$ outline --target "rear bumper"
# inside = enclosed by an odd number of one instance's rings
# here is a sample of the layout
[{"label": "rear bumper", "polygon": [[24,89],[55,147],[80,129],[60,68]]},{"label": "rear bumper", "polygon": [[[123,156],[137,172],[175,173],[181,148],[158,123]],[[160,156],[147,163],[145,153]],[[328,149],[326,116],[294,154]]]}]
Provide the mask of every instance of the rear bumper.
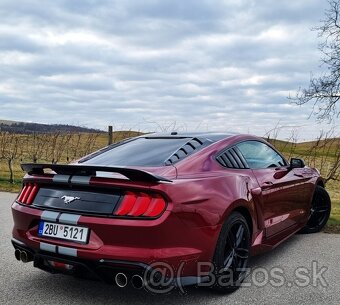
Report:
[{"label": "rear bumper", "polygon": [[[171,269],[175,277],[187,278],[196,278],[192,281],[197,283],[198,270],[198,262],[211,262],[220,226],[206,227],[195,227],[189,226],[170,211],[166,211],[158,220],[141,220],[121,219],[87,216],[46,211],[21,205],[15,202],[11,205],[14,220],[13,237],[13,244],[15,248],[24,248],[32,254],[35,262],[39,262],[39,258],[47,256],[82,264],[93,273],[98,275],[98,269],[117,267],[117,262],[124,262],[124,265],[133,266],[139,269],[145,270],[157,263],[164,263]],[[85,226],[90,229],[89,243],[85,245],[66,241],[42,237],[38,236],[38,226],[40,220],[52,221],[75,225]],[[41,265],[36,263],[39,268],[43,269]]]},{"label": "rear bumper", "polygon": [[[181,287],[198,284],[209,280],[209,276],[180,276],[174,275],[170,278],[165,275],[160,274],[154,267],[140,262],[135,262],[118,260],[100,259],[99,261],[95,260],[88,260],[74,257],[70,257],[66,255],[54,254],[42,250],[38,250],[30,248],[24,243],[12,238],[12,243],[15,250],[23,251],[27,253],[28,261],[33,261],[34,268],[35,267],[50,273],[61,273],[69,275],[81,276],[103,281],[109,284],[115,284],[115,276],[119,273],[124,273],[130,280],[134,275],[138,275],[143,278],[145,282],[159,283],[163,284],[162,289],[165,289],[165,283],[167,287]],[[57,268],[51,265],[51,262],[57,263],[61,263],[68,266],[72,266],[72,269],[61,268]],[[151,291],[155,291],[150,284],[145,286],[146,290],[151,288]],[[151,282],[150,278],[154,279]]]}]

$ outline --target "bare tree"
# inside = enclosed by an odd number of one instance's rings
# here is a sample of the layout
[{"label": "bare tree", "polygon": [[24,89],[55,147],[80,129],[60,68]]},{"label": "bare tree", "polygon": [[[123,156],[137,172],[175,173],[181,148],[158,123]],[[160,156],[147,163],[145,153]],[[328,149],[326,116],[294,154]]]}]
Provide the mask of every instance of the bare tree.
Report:
[{"label": "bare tree", "polygon": [[13,163],[15,159],[22,155],[22,140],[20,136],[12,133],[6,132],[0,132],[0,159],[3,159],[7,161],[7,163],[9,174],[9,181],[10,183],[14,183],[14,174]]},{"label": "bare tree", "polygon": [[327,172],[327,176],[325,178],[327,183],[329,180],[340,181],[340,143],[337,143],[336,149],[334,154],[335,156],[334,160],[330,165]]},{"label": "bare tree", "polygon": [[58,131],[51,134],[49,134],[48,139],[49,140],[47,148],[45,154],[45,158],[46,160],[50,160],[51,163],[55,164],[61,161],[64,157],[64,156],[68,156],[69,152],[69,144],[73,135],[70,133],[62,133]]},{"label": "bare tree", "polygon": [[33,163],[37,163],[39,159],[42,159],[45,152],[49,143],[50,134],[38,134],[34,133],[32,134],[28,134],[26,137],[26,141],[25,146],[26,152],[28,159],[32,161]]},{"label": "bare tree", "polygon": [[68,158],[69,152],[69,144],[71,140],[72,136],[72,134],[70,133],[59,133],[58,137],[55,143],[53,154],[53,156],[52,163],[56,163],[55,164],[61,161],[64,155],[66,155],[66,158]]},{"label": "bare tree", "polygon": [[52,143],[56,143],[53,145],[54,149],[53,158],[52,162],[68,161],[68,162],[79,158],[92,152],[100,147],[97,140],[100,134],[94,133],[79,133],[73,134],[70,133],[66,134],[62,134],[54,135],[53,138]]},{"label": "bare tree", "polygon": [[340,141],[338,137],[336,137],[334,129],[331,129],[327,131],[321,131],[318,137],[308,149],[308,153],[306,156],[306,160],[308,164],[319,169],[321,173],[324,178],[326,183],[331,180],[339,181],[340,177]]},{"label": "bare tree", "polygon": [[98,136],[100,135],[95,133],[94,133],[90,133],[86,135],[84,140],[82,144],[83,149],[82,150],[82,155],[86,155],[90,153],[95,149]]},{"label": "bare tree", "polygon": [[314,112],[319,120],[330,120],[335,117],[339,117],[340,113],[336,106],[340,98],[340,14],[340,0],[329,0],[329,7],[325,13],[325,18],[320,26],[313,29],[318,31],[318,35],[323,41],[319,44],[319,48],[322,53],[322,65],[326,67],[324,75],[319,76],[315,76],[312,74],[308,88],[302,89],[299,90],[295,97],[288,97],[295,101],[299,105],[305,104],[310,102],[314,104]]},{"label": "bare tree", "polygon": [[[82,142],[83,136],[85,134],[79,133],[74,135],[73,136],[70,145],[70,155],[67,157],[71,157],[72,160],[76,159],[80,157],[80,154]],[[66,160],[69,161],[71,160]]]}]

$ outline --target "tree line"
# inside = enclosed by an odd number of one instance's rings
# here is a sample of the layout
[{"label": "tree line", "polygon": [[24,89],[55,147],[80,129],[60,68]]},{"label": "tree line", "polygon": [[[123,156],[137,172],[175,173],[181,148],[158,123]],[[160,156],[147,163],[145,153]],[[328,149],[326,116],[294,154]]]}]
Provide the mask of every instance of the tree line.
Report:
[{"label": "tree line", "polygon": [[[0,176],[8,175],[8,181],[13,184],[15,171],[21,179],[21,173],[18,166],[20,162],[45,163],[69,163],[105,146],[109,142],[114,143],[128,137],[136,136],[141,134],[140,132],[128,131],[122,131],[114,132],[111,140],[101,133],[77,133],[67,132],[65,133],[58,131],[51,133],[18,134],[0,130]],[[320,133],[319,137],[308,145],[302,150],[297,142],[296,132],[293,130],[287,141],[281,141],[277,139],[280,128],[276,127],[266,135],[266,139],[283,152],[286,158],[297,157],[302,157],[308,166],[317,167],[327,182],[333,180],[340,181],[340,140],[336,135],[334,130]]]},{"label": "tree line", "polygon": [[0,131],[0,159],[5,167],[3,171],[9,172],[8,182],[13,183],[14,181],[14,161],[25,162],[31,162],[35,163],[40,162],[46,162],[55,164],[62,162],[69,162],[77,159],[99,148],[102,146],[98,140],[100,134],[96,133],[74,133],[68,132],[64,133],[59,131],[51,133],[18,134],[6,131]]},{"label": "tree line", "polygon": [[63,124],[44,124],[40,123],[22,122],[0,122],[0,131],[7,131],[12,133],[21,134],[45,133],[50,133],[59,132],[64,133],[68,132],[75,133],[104,133],[106,132],[96,129],[78,126]]},{"label": "tree line", "polygon": [[67,131],[69,132],[63,132],[59,130],[52,132],[19,134],[7,131],[0,130],[0,177],[8,174],[8,181],[14,184],[14,176],[15,172],[20,172],[20,179],[22,175],[19,169],[18,165],[23,162],[42,163],[50,163],[54,164],[61,163],[67,163],[74,161],[99,149],[105,146],[109,143],[114,143],[126,138],[140,135],[142,132],[133,131],[129,130],[125,131],[114,131],[109,140],[106,133],[87,133]]}]

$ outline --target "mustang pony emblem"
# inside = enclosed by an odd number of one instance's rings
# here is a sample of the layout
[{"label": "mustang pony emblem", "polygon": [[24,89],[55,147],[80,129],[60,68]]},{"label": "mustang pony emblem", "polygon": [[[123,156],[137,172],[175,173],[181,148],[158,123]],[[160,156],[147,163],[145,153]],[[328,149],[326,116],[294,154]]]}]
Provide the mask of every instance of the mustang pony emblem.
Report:
[{"label": "mustang pony emblem", "polygon": [[65,195],[60,198],[63,199],[65,204],[68,204],[76,200],[80,200],[80,197],[76,197],[68,196]]}]

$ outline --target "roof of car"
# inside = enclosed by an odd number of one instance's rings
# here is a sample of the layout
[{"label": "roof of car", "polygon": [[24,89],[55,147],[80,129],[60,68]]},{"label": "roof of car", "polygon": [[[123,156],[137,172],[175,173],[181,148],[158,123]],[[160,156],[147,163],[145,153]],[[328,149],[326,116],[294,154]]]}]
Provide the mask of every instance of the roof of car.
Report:
[{"label": "roof of car", "polygon": [[150,138],[203,138],[213,141],[211,142],[215,142],[232,136],[239,135],[239,133],[233,132],[225,132],[227,133],[219,132],[180,132],[175,131],[171,132],[153,133],[143,135],[139,137]]},{"label": "roof of car", "polygon": [[106,147],[77,161],[81,163],[109,166],[155,166],[172,165],[201,150],[213,144],[240,135],[236,133],[206,132],[165,132],[161,133],[154,133],[146,134],[124,140]]}]

